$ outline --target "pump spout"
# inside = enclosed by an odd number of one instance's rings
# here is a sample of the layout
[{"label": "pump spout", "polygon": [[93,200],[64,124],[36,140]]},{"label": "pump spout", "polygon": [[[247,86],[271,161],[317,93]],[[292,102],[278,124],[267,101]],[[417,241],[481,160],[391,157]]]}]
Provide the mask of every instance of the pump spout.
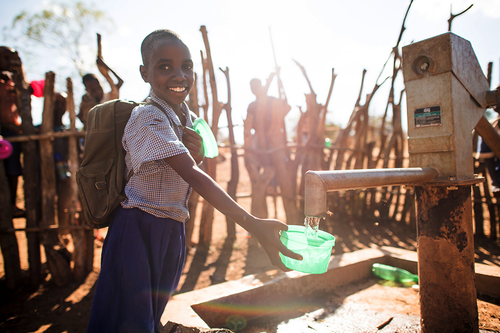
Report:
[{"label": "pump spout", "polygon": [[414,185],[431,181],[437,177],[439,173],[437,169],[433,168],[393,168],[389,169],[368,169],[346,170],[312,171],[308,171],[305,176],[305,203],[304,212],[306,216],[313,217],[325,217],[327,210],[327,193],[339,190],[344,190],[396,185]]}]

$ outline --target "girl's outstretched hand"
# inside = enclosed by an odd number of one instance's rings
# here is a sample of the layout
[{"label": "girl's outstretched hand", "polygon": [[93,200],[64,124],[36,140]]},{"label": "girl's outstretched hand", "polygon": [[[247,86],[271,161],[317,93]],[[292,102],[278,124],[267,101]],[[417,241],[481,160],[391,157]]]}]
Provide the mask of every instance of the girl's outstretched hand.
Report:
[{"label": "girl's outstretched hand", "polygon": [[292,271],[283,264],[279,255],[279,252],[286,256],[297,260],[301,260],[303,259],[301,255],[293,252],[286,247],[280,240],[280,231],[284,231],[288,230],[288,226],[284,223],[278,220],[270,219],[261,219],[255,218],[255,223],[250,223],[247,231],[257,238],[257,239],[266,252],[272,264],[284,272]]}]

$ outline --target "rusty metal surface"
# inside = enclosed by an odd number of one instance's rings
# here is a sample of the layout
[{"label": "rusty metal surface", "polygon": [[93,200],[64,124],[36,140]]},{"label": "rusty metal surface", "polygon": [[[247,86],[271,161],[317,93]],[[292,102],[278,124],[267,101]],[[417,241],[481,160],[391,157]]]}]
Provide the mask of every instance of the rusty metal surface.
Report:
[{"label": "rusty metal surface", "polygon": [[474,178],[462,180],[455,180],[451,179],[451,180],[440,181],[438,180],[425,183],[425,186],[431,186],[448,187],[453,188],[451,187],[464,186],[470,186],[482,183],[485,181],[485,177],[476,177]]},{"label": "rusty metal surface", "polygon": [[413,153],[445,152],[453,151],[454,139],[452,135],[447,134],[442,136],[425,137],[421,138],[408,138],[408,149]]},{"label": "rusty metal surface", "polygon": [[[434,167],[439,169],[441,178],[455,177],[459,179],[473,178],[473,162],[472,131],[486,110],[480,108],[474,101],[466,90],[452,73],[444,73],[436,76],[428,76],[420,80],[409,81],[405,84],[406,90],[407,102],[410,167]],[[433,126],[424,126],[418,127],[415,121],[416,110],[439,105],[441,114],[440,123]]]},{"label": "rusty metal surface", "polygon": [[472,224],[471,186],[458,186],[455,190],[450,190],[444,187],[419,186],[415,188],[417,212],[418,254],[419,271],[421,322],[422,332],[478,332],[478,318],[474,266],[474,246]]},{"label": "rusty metal surface", "polygon": [[408,45],[403,48],[403,71],[407,102],[410,167],[434,167],[440,170],[441,180],[447,180],[450,176],[461,180],[473,178],[472,143],[472,131],[483,116],[487,105],[486,96],[489,86],[475,55],[470,42],[451,33],[447,33],[429,39]]},{"label": "rusty metal surface", "polygon": [[485,97],[485,92],[489,90],[489,85],[481,69],[471,44],[468,40],[462,38],[452,33],[446,33],[441,35],[408,45],[403,48],[403,70],[405,83],[409,81],[421,79],[425,75],[417,65],[427,61],[429,68],[426,70],[432,75],[436,75],[448,72],[452,72],[473,97],[483,108],[487,107]]}]

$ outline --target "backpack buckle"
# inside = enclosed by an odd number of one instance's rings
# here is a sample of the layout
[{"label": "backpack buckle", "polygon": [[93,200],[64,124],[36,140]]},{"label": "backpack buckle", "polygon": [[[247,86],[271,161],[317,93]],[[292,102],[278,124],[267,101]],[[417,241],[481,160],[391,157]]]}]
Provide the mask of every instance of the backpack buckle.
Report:
[{"label": "backpack buckle", "polygon": [[100,181],[95,183],[95,187],[99,190],[105,189],[106,187],[106,182],[104,181]]}]

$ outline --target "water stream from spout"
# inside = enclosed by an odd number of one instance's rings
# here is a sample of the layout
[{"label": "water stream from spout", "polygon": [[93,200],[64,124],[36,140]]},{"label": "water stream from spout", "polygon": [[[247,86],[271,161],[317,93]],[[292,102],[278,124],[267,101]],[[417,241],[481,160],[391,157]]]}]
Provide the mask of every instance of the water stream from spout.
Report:
[{"label": "water stream from spout", "polygon": [[319,225],[322,218],[323,217],[306,216],[304,220],[304,224],[306,228],[306,231],[305,231],[307,238],[313,239],[317,238],[317,234],[319,229]]}]

